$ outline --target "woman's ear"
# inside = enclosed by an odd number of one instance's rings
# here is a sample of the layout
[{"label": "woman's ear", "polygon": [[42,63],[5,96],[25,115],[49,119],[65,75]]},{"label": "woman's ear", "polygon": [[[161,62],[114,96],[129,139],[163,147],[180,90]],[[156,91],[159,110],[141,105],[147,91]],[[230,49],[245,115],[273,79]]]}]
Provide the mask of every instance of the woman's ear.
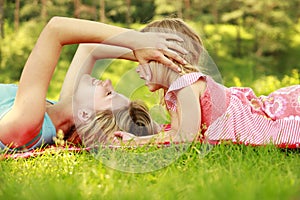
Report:
[{"label": "woman's ear", "polygon": [[85,122],[90,118],[92,114],[91,115],[91,111],[84,109],[79,109],[78,112],[78,119],[79,117],[80,121]]}]

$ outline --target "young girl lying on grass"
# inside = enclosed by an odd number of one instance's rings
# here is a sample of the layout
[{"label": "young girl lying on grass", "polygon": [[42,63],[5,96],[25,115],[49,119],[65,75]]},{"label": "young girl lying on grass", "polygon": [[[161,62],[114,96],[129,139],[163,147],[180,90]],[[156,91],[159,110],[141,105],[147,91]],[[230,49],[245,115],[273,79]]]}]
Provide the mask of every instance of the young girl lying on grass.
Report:
[{"label": "young girl lying on grass", "polygon": [[153,92],[159,89],[164,90],[164,96],[165,104],[171,116],[171,130],[163,132],[154,136],[138,137],[126,132],[116,132],[115,136],[122,139],[123,143],[130,141],[132,145],[137,145],[146,144],[152,142],[158,143],[173,142],[191,142],[195,140],[217,144],[223,141],[229,141],[236,143],[250,145],[263,145],[271,143],[280,147],[298,148],[300,143],[300,85],[295,85],[277,90],[267,96],[263,96],[257,97],[251,88],[242,88],[234,87],[228,88],[219,84],[209,76],[203,73],[201,69],[207,67],[202,65],[198,65],[200,58],[209,57],[200,39],[191,28],[180,19],[164,19],[164,20],[153,22],[146,27],[142,32],[156,32],[173,33],[177,34],[185,40],[181,44],[189,53],[181,56],[190,64],[183,65],[178,62],[178,66],[182,69],[181,73],[176,72],[155,61],[139,66],[137,70],[141,78],[145,80],[149,90]]},{"label": "young girl lying on grass", "polygon": [[[79,139],[84,139],[88,145],[97,142],[106,142],[107,136],[103,137],[102,132],[97,132],[95,124],[103,122],[102,126],[107,128],[107,132],[115,129],[116,124],[106,127],[106,116],[110,116],[112,112],[122,112],[123,109],[129,109],[138,110],[138,114],[145,113],[145,108],[137,103],[132,103],[130,108],[130,102],[128,98],[115,92],[109,80],[101,81],[91,77],[90,74],[93,60],[86,59],[86,54],[78,53],[78,57],[73,62],[67,75],[59,101],[54,104],[49,103],[46,99],[47,90],[61,52],[63,46],[68,44],[89,43],[101,43],[124,48],[133,51],[134,55],[133,59],[138,61],[142,64],[154,59],[165,64],[172,68],[177,67],[170,59],[173,59],[183,63],[184,61],[173,49],[182,52],[183,48],[169,41],[174,40],[182,41],[181,38],[173,34],[143,33],[101,23],[84,20],[59,17],[53,17],[44,28],[39,37],[24,67],[18,86],[9,84],[0,84],[0,149],[29,150],[53,143],[53,137],[55,137],[58,130],[63,130],[67,139],[74,143],[79,142]],[[82,48],[80,50],[84,51],[89,48]],[[75,131],[76,130],[80,137],[78,138]],[[163,55],[169,56],[169,59]]]}]

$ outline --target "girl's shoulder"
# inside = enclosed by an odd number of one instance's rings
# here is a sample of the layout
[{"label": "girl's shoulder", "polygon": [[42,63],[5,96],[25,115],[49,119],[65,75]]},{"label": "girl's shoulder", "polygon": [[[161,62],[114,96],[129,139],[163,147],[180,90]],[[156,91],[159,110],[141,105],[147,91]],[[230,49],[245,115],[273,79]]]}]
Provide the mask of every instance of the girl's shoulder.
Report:
[{"label": "girl's shoulder", "polygon": [[195,83],[200,79],[203,79],[205,82],[207,78],[207,76],[199,72],[192,72],[194,73],[190,73],[183,75],[176,80],[172,83],[168,90],[168,92],[170,92],[182,89],[183,88],[191,85]]},{"label": "girl's shoulder", "polygon": [[194,73],[190,73],[183,75],[174,81],[169,88],[165,95],[165,101],[167,106],[169,110],[176,110],[176,106],[177,96],[176,98],[177,92],[178,92],[183,89],[189,87],[191,87],[195,93],[199,93],[199,97],[203,94],[206,88],[206,82],[207,76],[199,72],[192,72]]}]

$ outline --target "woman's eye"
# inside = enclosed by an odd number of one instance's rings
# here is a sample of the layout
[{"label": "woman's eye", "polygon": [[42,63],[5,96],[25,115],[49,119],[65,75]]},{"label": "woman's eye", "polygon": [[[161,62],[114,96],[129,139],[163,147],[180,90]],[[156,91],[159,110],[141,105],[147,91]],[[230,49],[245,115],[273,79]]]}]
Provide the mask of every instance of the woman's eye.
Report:
[{"label": "woman's eye", "polygon": [[107,91],[107,96],[111,95],[112,93],[110,90],[108,93]]}]

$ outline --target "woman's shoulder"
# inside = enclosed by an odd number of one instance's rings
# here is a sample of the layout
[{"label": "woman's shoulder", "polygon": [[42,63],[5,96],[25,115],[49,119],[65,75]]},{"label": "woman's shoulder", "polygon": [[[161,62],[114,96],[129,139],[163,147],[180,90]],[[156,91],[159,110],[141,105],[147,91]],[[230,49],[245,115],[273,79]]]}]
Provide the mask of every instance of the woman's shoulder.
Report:
[{"label": "woman's shoulder", "polygon": [[33,139],[21,147],[17,148],[11,148],[0,141],[0,151],[2,150],[12,152],[17,151],[22,152],[31,151],[31,150],[43,147],[46,145],[52,144],[54,143],[53,139],[56,135],[56,131],[55,127],[48,114],[46,113],[44,118],[44,122],[43,123],[42,128],[39,133],[36,137],[32,138]]},{"label": "woman's shoulder", "polygon": [[0,99],[4,98],[5,97],[11,96],[15,96],[16,92],[17,92],[18,86],[15,84],[0,84]]},{"label": "woman's shoulder", "polygon": [[0,83],[0,91],[2,92],[3,91],[7,91],[7,92],[11,91],[16,92],[18,88],[19,87],[15,84],[6,84]]},{"label": "woman's shoulder", "polygon": [[0,118],[2,118],[2,115],[8,111],[12,106],[14,102],[18,86],[14,84],[0,84]]}]

